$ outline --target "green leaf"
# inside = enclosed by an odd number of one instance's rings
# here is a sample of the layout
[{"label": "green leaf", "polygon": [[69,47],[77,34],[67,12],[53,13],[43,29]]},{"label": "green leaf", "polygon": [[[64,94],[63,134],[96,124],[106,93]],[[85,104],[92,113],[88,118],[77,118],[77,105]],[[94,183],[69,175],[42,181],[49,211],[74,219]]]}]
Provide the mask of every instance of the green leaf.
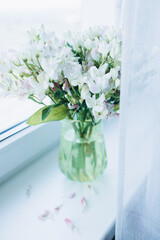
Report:
[{"label": "green leaf", "polygon": [[[52,107],[55,105],[46,106],[40,109],[36,112],[27,120],[27,124],[30,125],[37,125],[43,123],[45,123],[51,121],[56,121],[61,120],[68,116],[69,110],[64,104],[56,107]],[[43,121],[42,119],[42,111],[47,108],[48,108],[51,107],[50,112],[46,117]],[[45,111],[45,114],[47,114],[46,112],[48,111]]]},{"label": "green leaf", "polygon": [[55,104],[50,106],[46,106],[42,111],[42,121],[48,116],[51,111],[51,109],[59,106],[64,104],[66,102],[62,101],[64,102],[61,101]]},{"label": "green leaf", "polygon": [[42,121],[46,119],[46,117],[50,114],[52,107],[53,106],[48,106],[42,110],[42,118],[41,116],[42,120]]},{"label": "green leaf", "polygon": [[113,109],[113,111],[115,111],[119,110],[119,104],[117,104]]},{"label": "green leaf", "polygon": [[105,96],[105,99],[107,99],[111,97],[111,95],[109,91]]}]

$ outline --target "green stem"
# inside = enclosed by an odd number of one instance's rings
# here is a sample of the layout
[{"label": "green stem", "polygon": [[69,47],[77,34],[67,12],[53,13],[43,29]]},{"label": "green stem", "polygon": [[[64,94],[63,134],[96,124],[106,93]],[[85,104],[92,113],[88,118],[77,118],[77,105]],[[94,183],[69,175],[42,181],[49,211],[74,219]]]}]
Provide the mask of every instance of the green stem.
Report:
[{"label": "green stem", "polygon": [[18,77],[12,72],[11,71],[12,76],[17,80],[18,80]]},{"label": "green stem", "polygon": [[78,147],[79,152],[78,156],[79,154],[80,160],[79,162],[78,160],[79,164],[79,172],[80,178],[82,173],[82,176],[85,176],[85,164],[86,160],[85,151],[85,143],[81,142],[83,143],[80,143]]},{"label": "green stem", "polygon": [[24,63],[34,78],[37,83],[38,81],[36,75],[34,73],[33,69],[28,65],[27,61],[23,60]]},{"label": "green stem", "polygon": [[35,98],[37,97],[33,96],[31,96],[31,95],[27,98],[30,99],[39,104],[41,104],[45,106],[47,105],[42,102],[38,100],[40,99],[37,100]]},{"label": "green stem", "polygon": [[39,56],[36,56],[37,61],[40,69],[43,71],[44,71],[39,61]]},{"label": "green stem", "polygon": [[45,94],[53,101],[56,105],[56,101],[52,98],[54,97],[52,97],[48,94]]},{"label": "green stem", "polygon": [[71,85],[71,87],[74,93],[79,97],[80,96],[78,92],[75,90],[74,86]]}]

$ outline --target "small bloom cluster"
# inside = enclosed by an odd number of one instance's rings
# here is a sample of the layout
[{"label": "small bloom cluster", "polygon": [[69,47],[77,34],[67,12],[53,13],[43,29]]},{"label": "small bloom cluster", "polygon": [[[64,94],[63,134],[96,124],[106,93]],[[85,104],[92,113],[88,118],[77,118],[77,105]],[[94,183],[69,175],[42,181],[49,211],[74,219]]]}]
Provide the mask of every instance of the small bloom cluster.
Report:
[{"label": "small bloom cluster", "polygon": [[33,30],[28,33],[29,37],[28,45],[26,46],[25,50],[20,53],[12,52],[8,58],[6,57],[0,59],[0,94],[16,96],[21,99],[29,98],[41,104],[47,95],[52,100],[52,104],[64,104],[68,111],[68,117],[72,119],[85,118],[82,120],[89,119],[97,120],[107,118],[118,113],[119,109],[120,85],[121,44],[121,40],[120,33],[107,27],[95,27],[81,33],[77,33],[69,32],[65,34],[63,38],[56,36],[55,33],[46,32],[43,26],[38,32]]}]

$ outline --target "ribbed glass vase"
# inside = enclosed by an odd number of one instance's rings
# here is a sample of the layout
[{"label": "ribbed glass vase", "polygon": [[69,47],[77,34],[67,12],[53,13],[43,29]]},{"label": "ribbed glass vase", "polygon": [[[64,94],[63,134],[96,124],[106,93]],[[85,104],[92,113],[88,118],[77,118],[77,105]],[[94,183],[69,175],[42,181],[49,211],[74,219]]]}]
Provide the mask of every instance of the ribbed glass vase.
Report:
[{"label": "ribbed glass vase", "polygon": [[94,126],[91,120],[87,120],[84,122],[76,120],[70,120],[64,119],[66,120],[61,121],[61,140],[59,158],[59,163],[61,171],[70,179],[77,181],[83,182],[92,181],[97,178],[101,174],[102,174],[107,164],[107,158],[104,141],[102,130],[102,122],[98,121]]}]

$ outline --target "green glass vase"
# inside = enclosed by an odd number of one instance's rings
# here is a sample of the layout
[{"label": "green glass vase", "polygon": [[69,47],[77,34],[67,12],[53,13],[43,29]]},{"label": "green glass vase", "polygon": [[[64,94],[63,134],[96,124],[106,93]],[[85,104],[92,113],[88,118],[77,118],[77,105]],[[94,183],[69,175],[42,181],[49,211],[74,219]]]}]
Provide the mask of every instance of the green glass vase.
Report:
[{"label": "green glass vase", "polygon": [[97,178],[101,174],[102,174],[107,164],[107,158],[102,129],[102,122],[100,121],[96,122],[94,126],[91,120],[87,120],[84,122],[76,120],[70,120],[66,119],[61,122],[61,140],[59,158],[59,163],[61,171],[66,175],[69,179],[82,182],[92,181]]}]

